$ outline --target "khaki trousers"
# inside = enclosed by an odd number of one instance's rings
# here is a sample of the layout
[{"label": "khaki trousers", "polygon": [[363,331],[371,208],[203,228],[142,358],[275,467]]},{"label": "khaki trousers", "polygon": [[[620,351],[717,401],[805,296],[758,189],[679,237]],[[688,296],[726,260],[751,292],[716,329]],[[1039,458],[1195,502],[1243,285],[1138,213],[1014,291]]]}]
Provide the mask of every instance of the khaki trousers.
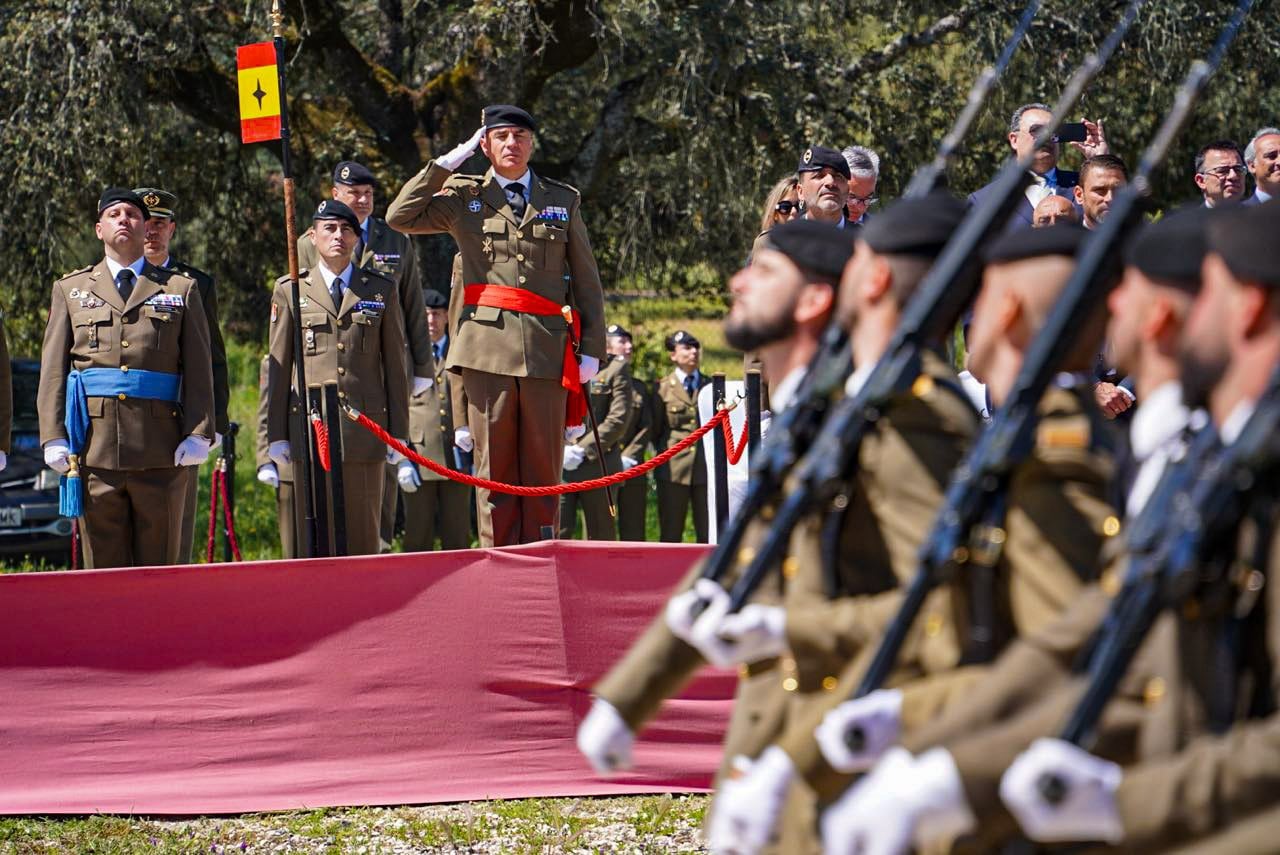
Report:
[{"label": "khaki trousers", "polygon": [[[192,555],[198,507],[198,492],[200,467],[181,467],[188,472],[187,485],[184,500],[183,515],[181,523],[181,542],[179,547],[177,563],[185,564],[193,562]],[[207,525],[207,508],[205,517]]]},{"label": "khaki trousers", "polygon": [[174,501],[174,496],[184,496],[193,466],[137,470],[112,470],[84,467],[81,472],[85,511],[80,519],[85,569],[176,564],[182,539],[181,528],[185,506],[185,501]]},{"label": "khaki trousers", "polygon": [[[508,376],[462,368],[462,379],[468,402],[468,424],[475,443],[474,466],[476,476],[514,485],[535,486],[560,484],[562,468],[566,393],[559,380]],[[558,527],[559,496],[523,497],[477,489],[476,502],[480,547],[486,547],[535,542],[542,539],[541,528],[549,525],[554,533]]]},{"label": "khaki trousers", "polygon": [[296,517],[294,484],[290,481],[282,481],[276,491],[276,498],[279,534],[281,546],[281,556],[285,559],[293,559],[299,557],[298,546],[299,541],[298,532],[298,521]]},{"label": "khaki trousers", "polygon": [[428,551],[434,549],[437,533],[443,550],[467,549],[471,543],[471,508],[473,504],[472,489],[467,485],[445,480],[424,480],[415,492],[402,494],[405,510],[404,552]]},{"label": "khaki trousers", "polygon": [[623,482],[617,494],[619,535],[621,540],[642,542],[646,540],[646,509],[648,494],[648,475]]},{"label": "khaki trousers", "polygon": [[[569,539],[573,537],[578,508],[581,507],[584,517],[586,539],[597,541],[607,540],[614,541],[618,540],[615,522],[609,511],[606,491],[602,488],[578,493],[569,493],[561,496],[560,511],[560,539]],[[597,464],[583,462],[583,466],[596,466]]]}]

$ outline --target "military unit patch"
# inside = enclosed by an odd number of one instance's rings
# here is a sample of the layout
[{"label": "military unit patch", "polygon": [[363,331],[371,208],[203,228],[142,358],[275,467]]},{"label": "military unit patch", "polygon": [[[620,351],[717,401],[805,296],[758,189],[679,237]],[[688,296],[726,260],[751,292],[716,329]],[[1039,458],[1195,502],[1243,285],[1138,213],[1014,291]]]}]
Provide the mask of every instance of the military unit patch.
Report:
[{"label": "military unit patch", "polygon": [[468,210],[473,213],[477,213],[481,211],[482,207],[481,201],[477,199],[474,199],[468,203]]}]

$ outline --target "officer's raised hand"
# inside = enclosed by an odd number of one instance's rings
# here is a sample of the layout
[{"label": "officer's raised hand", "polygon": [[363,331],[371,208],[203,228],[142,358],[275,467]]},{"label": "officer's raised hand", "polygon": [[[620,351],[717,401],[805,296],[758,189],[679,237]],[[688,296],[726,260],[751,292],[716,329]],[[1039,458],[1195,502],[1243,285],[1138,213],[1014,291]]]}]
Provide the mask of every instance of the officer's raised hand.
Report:
[{"label": "officer's raised hand", "polygon": [[485,132],[485,127],[481,126],[470,139],[460,144],[452,150],[436,159],[436,163],[453,173],[465,163],[468,158],[476,151]]}]

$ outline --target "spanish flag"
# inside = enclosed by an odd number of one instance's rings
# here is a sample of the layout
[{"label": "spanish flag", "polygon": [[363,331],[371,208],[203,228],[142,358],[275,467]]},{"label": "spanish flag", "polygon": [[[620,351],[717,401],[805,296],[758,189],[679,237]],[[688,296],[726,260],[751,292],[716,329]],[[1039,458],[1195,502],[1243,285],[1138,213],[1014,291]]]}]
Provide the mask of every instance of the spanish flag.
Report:
[{"label": "spanish flag", "polygon": [[242,142],[248,144],[281,138],[281,107],[275,49],[272,41],[241,46],[237,47],[238,86],[241,122]]}]

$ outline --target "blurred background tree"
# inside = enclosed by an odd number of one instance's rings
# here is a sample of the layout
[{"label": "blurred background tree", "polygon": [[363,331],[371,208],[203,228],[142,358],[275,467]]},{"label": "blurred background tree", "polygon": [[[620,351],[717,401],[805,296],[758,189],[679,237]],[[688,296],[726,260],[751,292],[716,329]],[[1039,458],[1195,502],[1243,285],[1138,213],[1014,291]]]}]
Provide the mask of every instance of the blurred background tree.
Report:
[{"label": "blurred background tree", "polygon": [[[610,291],[713,299],[751,246],[764,194],[809,142],[869,145],[884,155],[881,197],[895,196],[953,119],[976,72],[993,57],[1015,21],[1023,0],[940,2],[753,0],[436,0],[291,0],[285,3],[296,175],[303,216],[327,191],[332,164],[348,157],[366,162],[382,179],[380,210],[414,171],[473,132],[485,103],[512,102],[527,106],[543,125],[533,169],[578,186],[606,286]],[[37,352],[51,280],[100,256],[89,227],[98,192],[108,184],[165,186],[181,196],[176,253],[217,276],[228,333],[249,342],[264,338],[269,284],[285,267],[278,148],[239,145],[233,57],[236,45],[269,37],[269,2],[195,2],[182,6],[153,0],[44,0],[0,6],[0,144],[11,188],[0,228],[0,302],[17,353]],[[1085,98],[1083,113],[1104,120],[1114,150],[1133,161],[1157,124],[1189,62],[1203,54],[1234,3],[1151,0],[1118,55]],[[1053,99],[1084,53],[1103,39],[1125,3],[1115,0],[1085,4],[1048,0],[952,173],[953,187],[966,192],[984,183],[1007,151],[1003,136],[1010,111],[1022,102]],[[1261,0],[1155,187],[1158,205],[1194,197],[1191,160],[1200,143],[1225,136],[1241,140],[1280,117],[1280,43],[1273,0]],[[418,240],[429,283],[446,289],[451,241],[445,237]]]}]

